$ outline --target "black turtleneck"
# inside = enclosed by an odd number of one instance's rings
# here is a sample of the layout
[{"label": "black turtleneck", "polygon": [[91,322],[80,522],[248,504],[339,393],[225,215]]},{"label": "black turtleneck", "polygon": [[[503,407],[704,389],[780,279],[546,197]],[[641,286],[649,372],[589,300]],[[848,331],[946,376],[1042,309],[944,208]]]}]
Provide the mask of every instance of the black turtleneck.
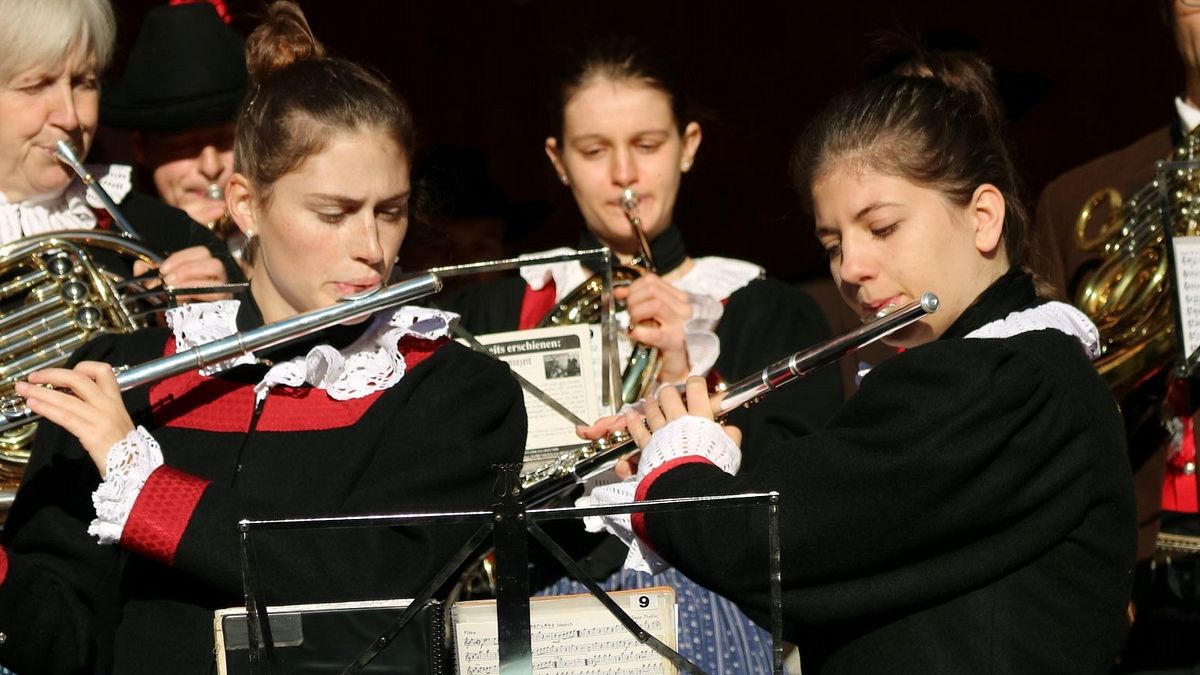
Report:
[{"label": "black turtleneck", "polygon": [[1040,304],[1031,275],[1017,268],[1012,268],[995,281],[976,298],[951,325],[942,335],[942,339],[960,338],[990,322],[1014,312]]},{"label": "black turtleneck", "polygon": [[[651,251],[654,261],[657,274],[661,275],[670,273],[682,264],[687,256],[686,247],[679,229],[671,224],[650,243]],[[586,249],[597,248],[605,245],[589,230],[585,229],[582,233],[580,239],[580,249]]]}]

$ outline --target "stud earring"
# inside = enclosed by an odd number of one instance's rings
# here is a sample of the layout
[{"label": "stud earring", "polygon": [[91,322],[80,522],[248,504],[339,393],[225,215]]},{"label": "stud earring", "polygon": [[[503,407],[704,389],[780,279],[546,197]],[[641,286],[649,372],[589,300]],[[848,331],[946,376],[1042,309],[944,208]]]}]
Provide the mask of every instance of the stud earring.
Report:
[{"label": "stud earring", "polygon": [[569,185],[569,180],[568,176],[564,173],[559,175],[559,179],[562,184],[565,185]]},{"label": "stud earring", "polygon": [[689,170],[691,166],[691,161],[686,159],[681,162],[681,171],[685,172]]}]

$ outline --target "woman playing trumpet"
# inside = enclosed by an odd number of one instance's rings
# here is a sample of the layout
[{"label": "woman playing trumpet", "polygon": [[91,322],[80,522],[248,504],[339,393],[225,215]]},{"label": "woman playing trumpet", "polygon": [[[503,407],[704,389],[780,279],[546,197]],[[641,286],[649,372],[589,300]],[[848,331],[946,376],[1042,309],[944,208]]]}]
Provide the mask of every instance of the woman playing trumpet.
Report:
[{"label": "woman playing trumpet", "polygon": [[[685,175],[694,168],[701,141],[701,126],[692,117],[678,74],[658,56],[630,39],[595,40],[569,62],[560,79],[553,114],[556,127],[543,147],[561,183],[570,189],[586,226],[581,242],[584,249],[606,245],[624,265],[642,259],[633,220],[640,221],[656,271],[644,274],[616,294],[628,308],[619,318],[630,328],[622,343],[622,356],[628,355],[634,342],[657,349],[662,364],[655,385],[680,383],[689,375],[717,375],[730,379],[743,377],[768,362],[824,339],[829,332],[814,302],[794,287],[763,277],[763,268],[745,261],[716,257],[692,258],[687,252],[681,229],[675,222],[676,202]],[[676,589],[680,610],[680,652],[708,672],[765,672],[771,669],[765,635],[720,596],[698,587],[675,569],[656,575],[619,570],[625,549],[616,539],[588,537],[578,528],[554,533],[567,540],[585,570],[610,590],[668,584]],[[477,333],[533,327],[541,317],[593,273],[576,262],[523,268],[521,278],[474,286],[446,304],[462,314],[465,327]],[[832,370],[786,390],[753,410],[736,412],[737,421],[752,429],[774,419],[773,435],[803,434],[825,422],[842,399],[838,376]],[[585,593],[583,583],[563,578],[542,590],[546,593]],[[547,560],[536,572],[555,575],[542,581],[543,586],[562,573],[556,562]]]},{"label": "woman playing trumpet", "polygon": [[[799,188],[811,202],[818,235],[843,298],[863,318],[934,291],[941,299],[940,311],[889,338],[906,351],[873,369],[829,426],[810,435],[771,444],[754,463],[741,463],[736,430],[715,424],[702,383],[690,381],[686,406],[672,388],[626,423],[643,450],[634,476],[592,495],[601,502],[775,490],[781,494],[784,636],[798,645],[805,673],[1106,673],[1120,645],[1135,544],[1134,505],[1119,413],[1109,391],[1088,363],[1098,347],[1095,326],[1066,304],[1040,300],[1025,269],[1028,224],[998,124],[999,114],[986,65],[963,56],[917,57],[916,76],[891,75],[865,84],[836,99],[812,124],[795,158]],[[702,530],[691,513],[671,512],[611,520],[610,527],[637,533],[637,552],[662,557],[766,622],[766,527],[761,514],[723,509],[705,512]]]},{"label": "woman playing trumpet", "polygon": [[[235,172],[227,202],[238,227],[256,242],[251,290],[237,300],[184,306],[171,313],[171,328],[97,340],[76,356],[74,368],[38,371],[18,390],[46,421],[9,521],[0,558],[0,662],[18,672],[209,672],[213,662],[212,611],[243,602],[236,522],[250,518],[485,507],[492,502],[493,463],[518,460],[526,430],[519,392],[504,366],[447,340],[451,315],[410,306],[261,355],[222,364],[215,373],[187,373],[121,396],[109,364],[136,363],[333,303],[387,279],[408,226],[410,194],[409,169],[413,130],[407,107],[379,77],[348,61],[327,56],[293,2],[276,2],[247,44],[253,89],[238,122]],[[256,546],[270,604],[412,596],[469,536],[453,526],[436,532],[406,527],[316,536],[265,538]]]}]

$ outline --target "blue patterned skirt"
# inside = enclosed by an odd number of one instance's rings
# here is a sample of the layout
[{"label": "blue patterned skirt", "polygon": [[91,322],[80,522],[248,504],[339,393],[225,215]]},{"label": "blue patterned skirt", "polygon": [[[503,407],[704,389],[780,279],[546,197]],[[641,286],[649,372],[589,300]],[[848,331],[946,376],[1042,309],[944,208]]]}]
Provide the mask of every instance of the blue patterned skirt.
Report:
[{"label": "blue patterned skirt", "polygon": [[[621,569],[598,584],[606,591],[627,590],[657,586],[670,586],[675,590],[678,609],[678,652],[709,674],[772,674],[771,642],[770,633],[751,621],[732,602],[692,581],[676,569],[671,568],[656,575]],[[582,583],[566,578],[562,578],[536,594],[541,595],[562,595],[589,592]]]}]

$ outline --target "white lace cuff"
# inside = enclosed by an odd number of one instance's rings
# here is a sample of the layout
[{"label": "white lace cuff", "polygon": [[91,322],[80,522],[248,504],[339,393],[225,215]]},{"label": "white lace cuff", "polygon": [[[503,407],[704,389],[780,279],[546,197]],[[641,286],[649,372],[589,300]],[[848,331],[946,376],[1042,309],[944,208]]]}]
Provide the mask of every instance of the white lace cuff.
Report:
[{"label": "white lace cuff", "polygon": [[645,478],[665,463],[684,457],[699,456],[709,461],[726,473],[737,475],[742,458],[741,450],[729,437],[720,425],[709,419],[689,415],[670,422],[654,433],[648,446],[642,451],[638,469],[638,480]]},{"label": "white lace cuff", "polygon": [[[655,574],[671,566],[664,561],[649,547],[638,539],[633,532],[629,512],[605,516],[593,516],[584,518],[585,528],[590,532],[598,532],[606,530],[618,537],[629,549],[624,567],[628,569]],[[633,503],[637,485],[637,476],[628,479],[594,487],[590,494],[583,496],[576,500],[576,505],[582,507]]]},{"label": "white lace cuff", "polygon": [[162,452],[158,443],[143,427],[139,426],[111,447],[106,458],[106,477],[93,493],[92,498],[97,517],[89,524],[88,533],[99,538],[99,544],[114,544],[119,542],[126,522],[141,489],[152,472],[164,463]]},{"label": "white lace cuff", "polygon": [[[633,502],[639,486],[644,479],[667,462],[684,457],[693,456],[703,457],[727,473],[735,475],[740,468],[742,454],[740,449],[716,422],[701,417],[687,416],[670,422],[652,436],[651,441],[642,453],[637,475],[626,480],[592,485],[589,493],[577,500],[577,506],[598,506]],[[606,530],[620,538],[629,548],[624,568],[655,574],[668,566],[656,553],[633,534],[630,514],[607,515],[584,518],[585,528],[591,532]]]}]

